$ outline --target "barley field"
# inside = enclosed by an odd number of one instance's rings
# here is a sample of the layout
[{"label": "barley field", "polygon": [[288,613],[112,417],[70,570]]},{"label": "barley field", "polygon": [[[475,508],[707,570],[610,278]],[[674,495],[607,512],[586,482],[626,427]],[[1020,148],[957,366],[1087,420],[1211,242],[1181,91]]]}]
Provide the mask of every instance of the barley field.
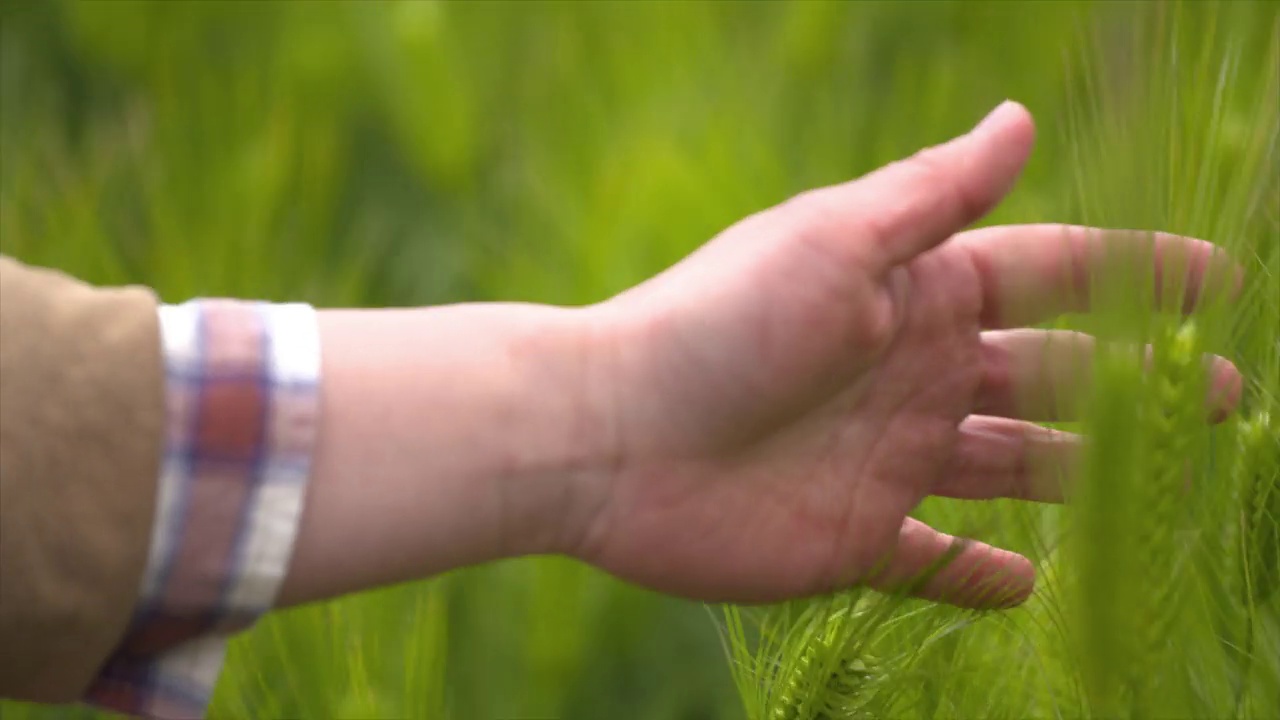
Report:
[{"label": "barley field", "polygon": [[[854,718],[1280,718],[1280,2],[558,2],[88,2],[13,0],[0,4],[0,252],[101,283],[145,282],[167,301],[218,295],[342,306],[422,305],[492,298],[574,305],[602,300],[668,266],[736,220],[807,188],[845,180],[962,132],[1005,97],[1025,103],[1040,127],[1037,147],[1017,190],[983,224],[1050,221],[1178,232],[1220,243],[1248,272],[1242,296],[1184,319],[1155,314],[1133,275],[1105,279],[1091,315],[1061,317],[1059,326],[1153,345],[1148,364],[1120,344],[1100,344],[1075,429],[1091,437],[1087,456],[1065,506],[929,499],[917,512],[937,528],[1014,548],[1041,563],[1037,594],[1020,609],[979,614],[859,591],[772,607],[709,607],[655,595],[563,558],[531,558],[466,569],[417,583],[273,614],[234,641],[209,717],[689,720],[850,720]],[[1207,351],[1229,356],[1247,377],[1240,411],[1217,427],[1200,423],[1198,358]],[[4,703],[0,718],[91,718],[93,710]]]}]

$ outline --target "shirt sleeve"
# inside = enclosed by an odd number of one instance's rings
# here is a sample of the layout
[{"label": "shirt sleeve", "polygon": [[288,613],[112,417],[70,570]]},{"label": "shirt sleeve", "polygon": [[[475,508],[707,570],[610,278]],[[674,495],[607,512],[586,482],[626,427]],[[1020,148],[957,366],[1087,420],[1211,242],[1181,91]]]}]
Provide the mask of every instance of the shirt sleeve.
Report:
[{"label": "shirt sleeve", "polygon": [[30,266],[0,254],[0,698],[52,704],[76,703],[124,636],[137,601],[147,559],[163,445],[165,410],[163,361],[156,297],[148,287],[95,287],[55,269]]},{"label": "shirt sleeve", "polygon": [[203,717],[222,665],[228,636],[247,627],[272,607],[287,569],[300,521],[319,422],[320,346],[315,312],[310,306],[224,300],[200,300],[159,308],[166,377],[167,428],[150,550],[137,606],[123,642],[102,669],[86,696],[87,703],[119,712],[157,718]]}]

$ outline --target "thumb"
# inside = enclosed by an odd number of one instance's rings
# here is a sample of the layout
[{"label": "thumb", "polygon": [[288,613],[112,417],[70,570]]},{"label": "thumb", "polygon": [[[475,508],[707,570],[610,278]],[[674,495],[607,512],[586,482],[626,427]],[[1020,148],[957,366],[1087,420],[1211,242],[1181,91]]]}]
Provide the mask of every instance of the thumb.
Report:
[{"label": "thumb", "polygon": [[857,242],[859,247],[846,247],[845,252],[854,254],[864,262],[870,259],[873,272],[882,273],[932,248],[985,215],[1009,192],[1026,162],[1034,140],[1034,124],[1028,111],[1017,102],[1007,101],[998,106],[970,132],[941,145],[931,147],[850,182],[806,193],[797,199],[810,204],[815,216],[825,218],[826,240],[833,243]]},{"label": "thumb", "polygon": [[960,539],[939,532],[919,521],[908,517],[901,527],[896,548],[880,569],[868,578],[868,584],[882,592],[900,592],[927,599],[967,608],[989,608],[1012,607],[1026,600],[1034,588],[1035,572],[1030,562],[1023,556],[982,543]]}]

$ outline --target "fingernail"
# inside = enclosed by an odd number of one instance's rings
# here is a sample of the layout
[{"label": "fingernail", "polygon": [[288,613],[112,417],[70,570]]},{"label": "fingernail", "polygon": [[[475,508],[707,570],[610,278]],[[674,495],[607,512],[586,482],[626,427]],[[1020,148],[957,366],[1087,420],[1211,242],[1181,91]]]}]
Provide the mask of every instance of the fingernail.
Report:
[{"label": "fingernail", "polygon": [[1233,363],[1221,357],[1215,357],[1211,362],[1211,379],[1209,395],[1210,415],[1210,422],[1216,424],[1225,420],[1238,406],[1243,390],[1243,377]]}]

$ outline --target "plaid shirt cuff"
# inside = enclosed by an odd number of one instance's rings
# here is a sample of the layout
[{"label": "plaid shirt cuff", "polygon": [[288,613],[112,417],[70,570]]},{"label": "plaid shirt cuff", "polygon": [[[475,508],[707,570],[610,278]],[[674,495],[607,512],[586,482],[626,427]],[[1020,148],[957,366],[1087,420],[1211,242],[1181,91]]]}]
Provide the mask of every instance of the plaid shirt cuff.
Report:
[{"label": "plaid shirt cuff", "polygon": [[227,635],[246,628],[272,607],[289,562],[300,519],[318,425],[320,346],[314,309],[304,304],[279,305],[225,300],[201,300],[159,309],[167,376],[168,429],[149,558],[144,574],[141,596],[125,638],[86,695],[87,703],[119,712],[157,718],[203,717],[223,662]]}]

